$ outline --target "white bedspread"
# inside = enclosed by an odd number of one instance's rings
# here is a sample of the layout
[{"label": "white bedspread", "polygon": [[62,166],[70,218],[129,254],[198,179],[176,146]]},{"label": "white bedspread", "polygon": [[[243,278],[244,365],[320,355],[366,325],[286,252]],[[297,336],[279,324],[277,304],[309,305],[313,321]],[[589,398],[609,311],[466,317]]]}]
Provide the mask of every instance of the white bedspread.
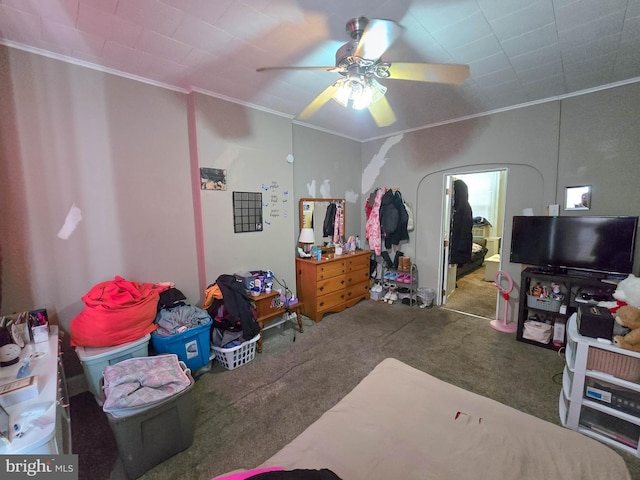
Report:
[{"label": "white bedspread", "polygon": [[304,468],[329,468],[344,480],[420,479],[425,480],[500,479],[527,480],[629,480],[630,476],[622,457],[612,449],[590,438],[519,411],[495,401],[446,383],[394,359],[385,359],[349,394],[295,439],[260,467],[282,465],[285,469]]}]

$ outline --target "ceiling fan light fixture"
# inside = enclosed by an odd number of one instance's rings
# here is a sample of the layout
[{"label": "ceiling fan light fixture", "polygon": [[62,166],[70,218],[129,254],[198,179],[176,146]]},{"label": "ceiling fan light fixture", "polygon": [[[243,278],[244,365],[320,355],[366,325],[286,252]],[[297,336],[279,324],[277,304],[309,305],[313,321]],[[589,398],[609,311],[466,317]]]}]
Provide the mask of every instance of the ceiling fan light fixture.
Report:
[{"label": "ceiling fan light fixture", "polygon": [[371,104],[380,99],[386,93],[387,89],[374,79],[370,78],[361,78],[355,76],[338,80],[338,87],[334,99],[343,106],[347,108],[351,108],[355,110],[361,110],[366,108]]}]

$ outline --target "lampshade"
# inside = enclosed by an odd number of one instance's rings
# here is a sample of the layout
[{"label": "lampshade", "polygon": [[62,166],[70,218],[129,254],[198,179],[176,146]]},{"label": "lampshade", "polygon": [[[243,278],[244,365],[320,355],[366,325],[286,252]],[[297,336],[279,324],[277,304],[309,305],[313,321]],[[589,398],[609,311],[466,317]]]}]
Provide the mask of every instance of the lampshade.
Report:
[{"label": "lampshade", "polygon": [[302,228],[300,234],[299,238],[299,242],[305,244],[314,244],[315,242],[314,231],[312,228]]}]

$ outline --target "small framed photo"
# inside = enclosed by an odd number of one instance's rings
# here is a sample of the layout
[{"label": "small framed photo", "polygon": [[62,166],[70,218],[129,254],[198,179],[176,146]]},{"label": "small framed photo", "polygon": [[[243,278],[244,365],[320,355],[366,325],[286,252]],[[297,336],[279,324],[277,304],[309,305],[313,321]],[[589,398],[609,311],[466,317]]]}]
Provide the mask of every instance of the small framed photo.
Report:
[{"label": "small framed photo", "polygon": [[200,168],[201,190],[213,190],[226,191],[227,187],[227,175],[226,170],[222,169],[212,168]]},{"label": "small framed photo", "polygon": [[582,186],[578,186],[566,187],[565,192],[565,210],[589,210],[591,207],[591,185],[584,185]]}]

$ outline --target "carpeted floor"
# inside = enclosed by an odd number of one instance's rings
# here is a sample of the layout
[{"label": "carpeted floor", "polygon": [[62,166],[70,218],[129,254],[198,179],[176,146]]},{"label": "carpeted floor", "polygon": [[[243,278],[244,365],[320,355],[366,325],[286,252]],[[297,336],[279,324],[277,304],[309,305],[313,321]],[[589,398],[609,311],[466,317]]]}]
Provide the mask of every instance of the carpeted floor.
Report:
[{"label": "carpeted floor", "polygon": [[484,265],[474,271],[456,280],[456,288],[447,301],[445,308],[460,312],[467,313],[490,319],[496,319],[496,313],[497,289],[492,282],[484,281],[485,265]]},{"label": "carpeted floor", "polygon": [[95,480],[108,479],[118,458],[118,449],[116,441],[110,427],[106,416],[90,392],[84,392],[71,398],[70,404],[72,435],[72,451],[78,455],[79,480]]},{"label": "carpeted floor", "polygon": [[[289,442],[351,390],[384,358],[393,357],[448,382],[549,421],[558,425],[558,403],[564,359],[556,352],[516,341],[513,335],[497,332],[476,318],[436,307],[423,308],[369,301],[363,301],[343,312],[328,315],[318,324],[304,317],[305,332],[300,334],[290,325],[265,332],[264,351],[252,361],[234,370],[226,370],[216,362],[210,371],[199,376],[193,388],[193,401],[195,405],[195,432],[192,446],[151,469],[141,477],[145,480],[208,480],[231,470],[259,465]],[[124,467],[116,457],[109,428],[100,409],[91,398],[84,395],[71,398],[74,451],[80,454],[79,480],[125,479]],[[634,479],[640,480],[640,461],[625,455]]]}]

